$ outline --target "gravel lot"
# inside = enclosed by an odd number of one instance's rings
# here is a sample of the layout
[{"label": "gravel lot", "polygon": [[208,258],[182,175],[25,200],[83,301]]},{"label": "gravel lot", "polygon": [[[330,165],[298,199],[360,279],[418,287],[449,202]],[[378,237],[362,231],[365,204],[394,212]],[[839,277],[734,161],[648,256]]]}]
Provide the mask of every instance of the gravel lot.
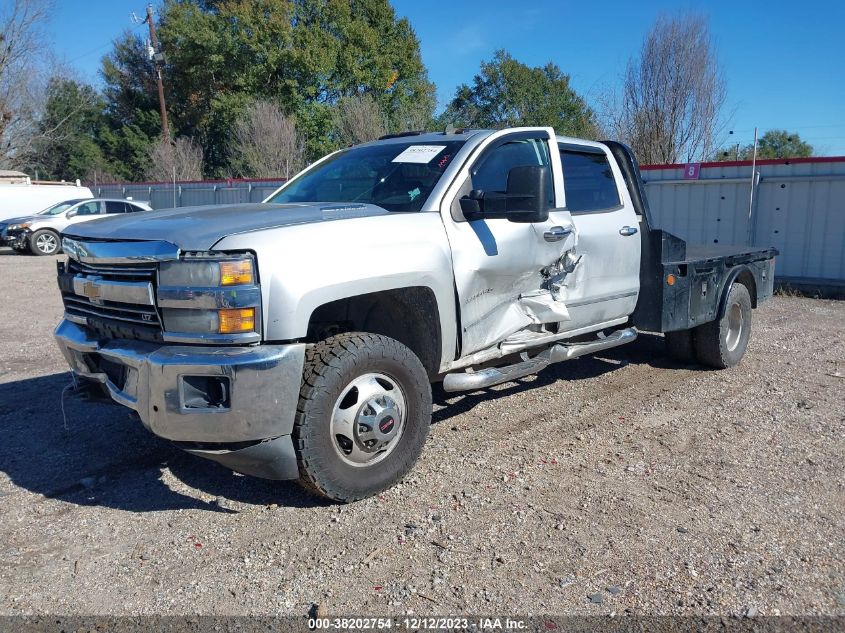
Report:
[{"label": "gravel lot", "polygon": [[485,613],[542,614],[845,614],[845,333],[845,302],[777,297],[756,311],[750,350],[739,368],[719,372],[675,365],[663,355],[661,337],[644,335],[633,345],[549,368],[537,376],[474,394],[454,396],[435,389],[435,423],[424,454],[408,480],[380,497],[347,506],[329,505],[306,495],[295,485],[240,477],[215,464],[183,454],[147,432],[119,407],[66,398],[64,423],[59,398],[70,377],[50,335],[61,314],[54,259],[0,253],[0,614],[305,614],[317,603],[326,614],[369,615]]}]

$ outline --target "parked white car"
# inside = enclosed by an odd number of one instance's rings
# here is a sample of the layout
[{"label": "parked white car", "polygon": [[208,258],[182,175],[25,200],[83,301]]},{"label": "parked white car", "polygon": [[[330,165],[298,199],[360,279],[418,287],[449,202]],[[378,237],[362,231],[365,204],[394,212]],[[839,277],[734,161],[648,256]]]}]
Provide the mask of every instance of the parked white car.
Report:
[{"label": "parked white car", "polygon": [[152,210],[148,203],[133,200],[113,199],[72,199],[55,204],[32,216],[11,219],[0,223],[0,243],[10,246],[19,253],[29,251],[36,255],[54,255],[61,252],[61,234],[68,226],[113,215]]}]

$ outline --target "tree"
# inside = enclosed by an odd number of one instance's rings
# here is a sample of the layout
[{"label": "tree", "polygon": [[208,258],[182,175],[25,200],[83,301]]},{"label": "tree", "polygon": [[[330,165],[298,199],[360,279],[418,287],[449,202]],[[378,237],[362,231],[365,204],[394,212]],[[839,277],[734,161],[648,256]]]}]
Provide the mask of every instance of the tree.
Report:
[{"label": "tree", "polygon": [[[801,140],[797,133],[791,133],[785,130],[769,130],[759,138],[756,155],[757,159],[769,159],[807,157],[812,156],[814,151],[812,145]],[[754,155],[753,143],[740,148],[725,149],[718,151],[715,157],[716,161],[751,160]]]},{"label": "tree", "polygon": [[232,163],[241,176],[263,178],[289,178],[304,167],[304,142],[297,130],[294,119],[283,114],[277,105],[268,101],[257,101],[248,107],[237,121],[233,131]]},{"label": "tree", "polygon": [[136,35],[128,31],[114,42],[113,50],[103,58],[101,70],[104,85],[105,113],[107,128],[101,135],[101,145],[104,153],[118,176],[130,180],[142,180],[150,166],[150,151],[161,133],[161,123],[156,90],[155,68],[148,57],[142,40]]},{"label": "tree", "polygon": [[474,77],[473,85],[461,85],[440,119],[442,123],[465,127],[552,126],[558,133],[592,138],[596,133],[595,115],[583,99],[571,88],[569,78],[557,65],[549,63],[542,67],[530,67],[519,62],[504,50],[498,50],[490,62],[482,62],[480,73]]},{"label": "tree", "polygon": [[757,156],[762,159],[777,158],[810,157],[813,153],[813,146],[801,140],[797,133],[791,133],[785,130],[769,130],[758,140],[758,147]]},{"label": "tree", "polygon": [[707,20],[701,16],[687,14],[674,17],[660,16],[646,36],[639,55],[629,60],[625,76],[620,108],[610,115],[610,126],[617,137],[630,144],[641,164],[688,162],[711,155],[716,144],[720,115],[725,99],[725,85],[712,41]]},{"label": "tree", "polygon": [[146,177],[152,181],[167,182],[172,181],[201,180],[203,176],[203,157],[202,148],[190,138],[181,137],[174,140],[161,137],[150,148],[150,165],[147,170]]},{"label": "tree", "polygon": [[104,101],[97,91],[89,85],[55,76],[48,85],[46,103],[36,127],[37,132],[28,160],[29,164],[47,178],[60,180],[73,180],[86,177],[90,173],[109,173],[111,169],[101,149],[101,134],[105,127]]},{"label": "tree", "polygon": [[167,59],[165,73],[168,107],[176,129],[201,141],[211,172],[223,174],[228,168],[231,126],[255,100],[269,100],[278,105],[283,113],[296,118],[298,128],[305,138],[309,160],[340,146],[332,108],[344,97],[366,94],[374,99],[389,127],[400,126],[411,112],[433,112],[433,90],[421,59],[418,40],[406,19],[398,19],[388,0],[169,0],[162,9],[158,31]]},{"label": "tree", "polygon": [[386,121],[377,101],[369,94],[342,97],[338,102],[334,111],[335,117],[335,124],[340,142],[344,145],[356,144],[374,140],[387,133]]},{"label": "tree", "polygon": [[20,167],[25,165],[32,145],[36,137],[36,125],[44,99],[44,83],[40,63],[43,59],[42,26],[49,15],[51,4],[48,0],[5,0],[0,8],[0,167]]}]

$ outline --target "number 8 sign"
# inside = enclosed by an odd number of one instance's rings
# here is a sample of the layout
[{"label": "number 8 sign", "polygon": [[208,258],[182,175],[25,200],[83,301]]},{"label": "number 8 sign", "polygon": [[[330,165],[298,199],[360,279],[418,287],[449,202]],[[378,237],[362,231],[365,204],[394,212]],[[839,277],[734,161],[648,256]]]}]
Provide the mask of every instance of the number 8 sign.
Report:
[{"label": "number 8 sign", "polygon": [[684,179],[689,180],[698,180],[699,178],[701,163],[689,163],[684,166]]}]

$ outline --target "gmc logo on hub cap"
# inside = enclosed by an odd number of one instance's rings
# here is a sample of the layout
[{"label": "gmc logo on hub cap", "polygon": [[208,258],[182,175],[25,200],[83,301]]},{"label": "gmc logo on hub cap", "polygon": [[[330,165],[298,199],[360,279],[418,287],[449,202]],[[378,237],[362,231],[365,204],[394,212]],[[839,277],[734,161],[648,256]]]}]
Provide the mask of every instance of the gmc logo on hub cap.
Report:
[{"label": "gmc logo on hub cap", "polygon": [[379,422],[379,430],[385,434],[391,431],[395,423],[394,419],[390,416]]}]

